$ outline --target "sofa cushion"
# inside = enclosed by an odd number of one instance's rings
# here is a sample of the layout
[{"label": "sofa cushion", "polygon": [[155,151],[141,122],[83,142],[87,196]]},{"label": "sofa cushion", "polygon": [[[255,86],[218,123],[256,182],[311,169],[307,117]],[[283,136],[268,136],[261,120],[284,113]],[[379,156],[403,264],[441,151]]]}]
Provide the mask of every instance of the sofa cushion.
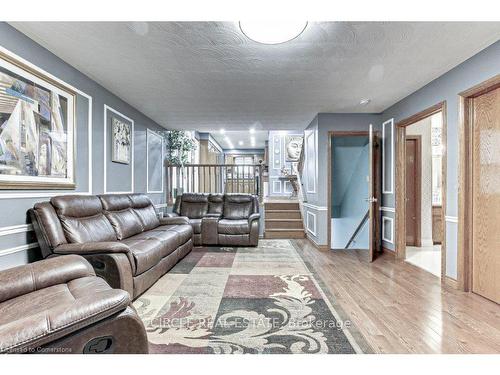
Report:
[{"label": "sofa cushion", "polygon": [[222,215],[223,213],[224,201],[224,195],[222,194],[210,194],[208,198],[209,205],[208,212],[210,214],[217,214]]},{"label": "sofa cushion", "polygon": [[145,231],[153,229],[159,226],[160,224],[159,220],[153,205],[150,199],[146,195],[142,194],[133,194],[128,196],[132,202],[131,206],[133,210],[139,218],[143,228]]},{"label": "sofa cushion", "polygon": [[143,228],[142,224],[138,216],[131,208],[129,208],[119,211],[105,211],[105,215],[110,222],[114,229],[118,240],[121,240],[142,232]]},{"label": "sofa cushion", "polygon": [[129,238],[131,240],[156,240],[161,242],[166,248],[166,253],[167,255],[174,251],[178,246],[178,242],[177,233],[173,231],[163,230],[158,230],[154,230],[146,231]]},{"label": "sofa cushion", "polygon": [[166,230],[169,231],[176,233],[176,237],[178,241],[178,246],[184,245],[186,243],[193,238],[193,229],[191,225],[187,224],[182,224],[176,225],[178,224],[174,225],[163,225],[155,229],[154,231]]},{"label": "sofa cushion", "polygon": [[160,241],[155,239],[137,239],[133,237],[121,241],[129,247],[134,257],[136,264],[136,275],[141,274],[156,265],[161,259],[169,254],[169,247]]},{"label": "sofa cushion", "polygon": [[226,194],[224,204],[223,217],[227,219],[247,219],[253,212],[253,198],[251,195],[235,194]]},{"label": "sofa cushion", "polygon": [[112,241],[117,239],[115,232],[110,222],[104,215],[101,202],[99,198],[95,196],[81,196],[70,195],[54,197],[51,199],[51,203],[54,207],[62,225],[63,231],[68,242],[72,243],[95,242]]},{"label": "sofa cushion", "polygon": [[218,234],[230,234],[235,235],[242,234],[246,234],[250,233],[250,228],[248,220],[243,219],[239,220],[221,219],[218,223]]},{"label": "sofa cushion", "polygon": [[182,195],[182,201],[180,209],[180,216],[186,216],[193,219],[200,219],[208,213],[208,195],[200,193],[186,193]]}]

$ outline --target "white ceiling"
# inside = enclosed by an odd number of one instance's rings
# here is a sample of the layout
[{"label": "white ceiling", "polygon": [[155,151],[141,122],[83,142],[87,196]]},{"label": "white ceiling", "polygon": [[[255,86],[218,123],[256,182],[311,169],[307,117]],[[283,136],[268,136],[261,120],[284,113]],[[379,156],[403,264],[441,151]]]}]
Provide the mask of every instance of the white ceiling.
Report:
[{"label": "white ceiling", "polygon": [[[247,39],[234,22],[76,22],[14,22],[12,25],[165,127],[204,130],[225,129],[244,130],[252,126],[263,129],[303,129],[318,112],[379,112],[446,72],[500,38],[500,23],[414,23],[332,22],[310,23],[302,35],[293,41],[279,45],[262,45]],[[361,98],[373,99],[366,107],[358,105]]]},{"label": "white ceiling", "polygon": [[[222,134],[218,131],[214,131],[210,133],[223,149],[231,149],[230,144],[232,144],[235,149],[265,149],[265,143],[268,139],[269,133],[268,131],[256,131],[251,135],[248,129],[241,131],[226,131]],[[252,146],[251,140],[252,136],[255,140],[255,146]],[[230,143],[227,142],[226,137],[230,140]]]}]

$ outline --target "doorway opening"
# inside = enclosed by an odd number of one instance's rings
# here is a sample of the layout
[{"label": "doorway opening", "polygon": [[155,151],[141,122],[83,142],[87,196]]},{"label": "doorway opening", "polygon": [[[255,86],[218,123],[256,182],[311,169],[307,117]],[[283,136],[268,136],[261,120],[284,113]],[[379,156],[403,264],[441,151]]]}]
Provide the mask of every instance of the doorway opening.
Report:
[{"label": "doorway opening", "polygon": [[330,249],[356,249],[369,250],[369,203],[367,199],[370,195],[368,178],[369,172],[369,135],[364,134],[331,136],[330,140],[331,154],[331,182],[330,208],[331,234]]},{"label": "doorway opening", "polygon": [[441,273],[441,260],[442,228],[443,224],[441,220],[442,206],[442,180],[441,176],[442,164],[442,117],[440,112],[407,127],[405,140],[406,154],[405,164],[406,174],[406,261],[426,270],[439,277]]},{"label": "doorway opening", "polygon": [[398,257],[441,278],[444,273],[445,265],[445,226],[444,220],[446,169],[446,125],[444,115],[445,103],[441,103],[398,124],[397,129],[398,134],[397,141],[398,153],[396,167],[397,182],[396,193],[396,253]]}]

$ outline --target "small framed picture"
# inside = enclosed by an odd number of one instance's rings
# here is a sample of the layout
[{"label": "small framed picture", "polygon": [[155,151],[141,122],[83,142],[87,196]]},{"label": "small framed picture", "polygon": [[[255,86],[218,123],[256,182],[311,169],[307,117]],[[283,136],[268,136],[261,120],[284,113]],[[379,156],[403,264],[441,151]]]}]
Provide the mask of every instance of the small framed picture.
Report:
[{"label": "small framed picture", "polygon": [[126,164],[130,164],[131,158],[132,136],[131,131],[131,124],[124,122],[116,117],[112,117],[112,161],[118,163]]}]

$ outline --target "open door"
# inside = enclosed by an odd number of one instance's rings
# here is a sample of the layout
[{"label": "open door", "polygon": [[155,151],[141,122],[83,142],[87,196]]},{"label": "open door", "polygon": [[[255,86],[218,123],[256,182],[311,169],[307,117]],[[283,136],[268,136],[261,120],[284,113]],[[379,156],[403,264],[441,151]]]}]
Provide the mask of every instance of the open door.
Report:
[{"label": "open door", "polygon": [[369,129],[369,192],[370,196],[366,199],[369,203],[369,257],[370,261],[374,260],[380,251],[380,223],[381,217],[379,209],[380,195],[380,190],[379,185],[380,181],[379,166],[379,142],[377,134],[374,133],[372,124],[370,124]]}]

